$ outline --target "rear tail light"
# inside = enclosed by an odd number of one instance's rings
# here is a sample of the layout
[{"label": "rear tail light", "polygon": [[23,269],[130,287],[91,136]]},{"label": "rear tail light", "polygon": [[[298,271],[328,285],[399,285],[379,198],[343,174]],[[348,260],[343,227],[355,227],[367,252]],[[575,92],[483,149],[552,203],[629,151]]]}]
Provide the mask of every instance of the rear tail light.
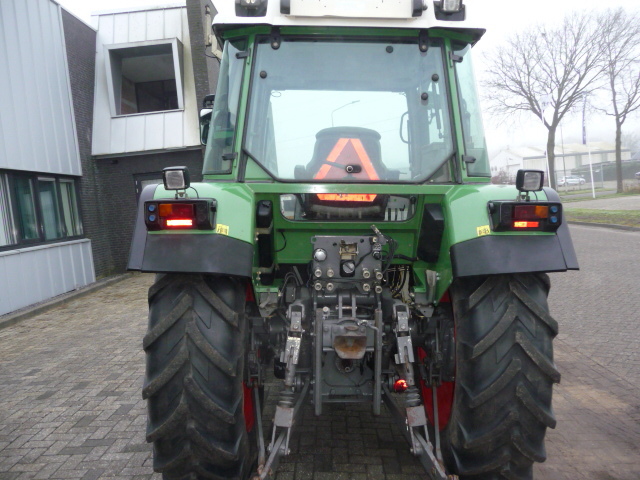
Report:
[{"label": "rear tail light", "polygon": [[537,231],[555,231],[562,224],[562,207],[561,203],[539,202],[491,201],[488,205],[493,231],[524,231],[528,230]]},{"label": "rear tail light", "polygon": [[191,228],[194,224],[194,220],[190,218],[191,219],[167,219],[166,221],[166,225],[168,228],[175,227],[173,228],[187,227]]},{"label": "rear tail light", "polygon": [[148,230],[154,231],[161,230],[180,230],[188,229],[213,230],[215,226],[216,200],[210,199],[199,199],[195,200],[187,199],[180,199],[176,200],[148,201],[144,203],[145,223]]}]

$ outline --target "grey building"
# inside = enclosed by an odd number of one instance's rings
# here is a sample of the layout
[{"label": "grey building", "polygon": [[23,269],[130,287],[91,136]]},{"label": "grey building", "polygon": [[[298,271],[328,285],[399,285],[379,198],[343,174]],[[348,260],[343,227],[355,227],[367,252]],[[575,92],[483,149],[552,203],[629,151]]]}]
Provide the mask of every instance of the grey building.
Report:
[{"label": "grey building", "polygon": [[203,96],[214,91],[218,62],[212,56],[211,19],[215,12],[209,0],[192,0],[163,7],[96,14],[93,28],[60,7],[54,0],[4,0],[0,1],[0,185],[0,315],[92,283],[96,278],[125,271],[138,195],[144,185],[160,181],[160,170],[169,165],[188,165],[197,180],[202,168],[203,149],[199,142],[198,112]]},{"label": "grey building", "polygon": [[83,134],[77,131],[66,50],[62,8],[51,0],[1,0],[0,5],[0,29],[2,33],[0,53],[0,175],[0,315],[87,285],[95,280],[91,242],[86,236],[79,202],[81,181],[83,172],[79,146]]}]

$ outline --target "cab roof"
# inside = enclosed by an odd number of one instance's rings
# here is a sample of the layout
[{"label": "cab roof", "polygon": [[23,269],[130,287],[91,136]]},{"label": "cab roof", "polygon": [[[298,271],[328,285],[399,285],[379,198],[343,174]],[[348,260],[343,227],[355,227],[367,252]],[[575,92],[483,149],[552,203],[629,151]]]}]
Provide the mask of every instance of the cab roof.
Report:
[{"label": "cab roof", "polygon": [[463,4],[462,11],[451,14],[444,14],[440,9],[440,1],[428,0],[266,0],[224,0],[216,3],[218,12],[213,21],[214,30],[218,35],[229,29],[261,25],[277,27],[307,26],[312,27],[363,27],[405,29],[421,29],[442,28],[471,34],[475,43],[486,31],[473,21],[473,14],[478,2],[474,2],[469,5]]}]

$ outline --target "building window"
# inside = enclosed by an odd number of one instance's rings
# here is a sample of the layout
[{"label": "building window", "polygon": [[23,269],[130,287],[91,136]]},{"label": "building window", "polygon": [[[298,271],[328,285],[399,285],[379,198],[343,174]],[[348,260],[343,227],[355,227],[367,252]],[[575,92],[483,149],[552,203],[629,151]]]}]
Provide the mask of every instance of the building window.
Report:
[{"label": "building window", "polygon": [[7,176],[0,173],[0,248],[9,245],[16,243],[16,233],[15,224],[13,220],[12,205],[9,185]]},{"label": "building window", "polygon": [[23,172],[0,172],[0,221],[2,222],[0,230],[0,248],[4,249],[18,246],[52,242],[82,236],[82,226],[79,216],[76,179],[49,175],[42,175]]},{"label": "building window", "polygon": [[176,39],[157,42],[144,42],[110,45],[106,46],[106,68],[108,79],[108,86],[112,112],[114,116],[184,109],[182,90],[182,44]]}]

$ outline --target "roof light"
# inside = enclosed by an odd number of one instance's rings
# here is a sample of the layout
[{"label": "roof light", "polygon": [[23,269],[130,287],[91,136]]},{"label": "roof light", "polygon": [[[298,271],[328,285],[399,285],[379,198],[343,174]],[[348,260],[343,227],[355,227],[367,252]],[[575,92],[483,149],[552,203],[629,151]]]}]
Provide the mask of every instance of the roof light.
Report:
[{"label": "roof light", "polygon": [[236,15],[240,17],[262,17],[266,15],[268,0],[236,0],[235,3],[236,11]]},{"label": "roof light", "polygon": [[462,9],[462,4],[461,0],[442,0],[441,3],[440,7],[443,12],[448,13],[453,13],[458,12]]},{"label": "roof light", "polygon": [[179,166],[177,167],[168,167],[163,170],[163,182],[166,190],[186,190],[190,185],[190,178],[188,169],[184,166]]},{"label": "roof light", "polygon": [[461,21],[465,20],[465,6],[462,0],[439,0],[434,2],[434,12],[437,20],[446,21]]}]

